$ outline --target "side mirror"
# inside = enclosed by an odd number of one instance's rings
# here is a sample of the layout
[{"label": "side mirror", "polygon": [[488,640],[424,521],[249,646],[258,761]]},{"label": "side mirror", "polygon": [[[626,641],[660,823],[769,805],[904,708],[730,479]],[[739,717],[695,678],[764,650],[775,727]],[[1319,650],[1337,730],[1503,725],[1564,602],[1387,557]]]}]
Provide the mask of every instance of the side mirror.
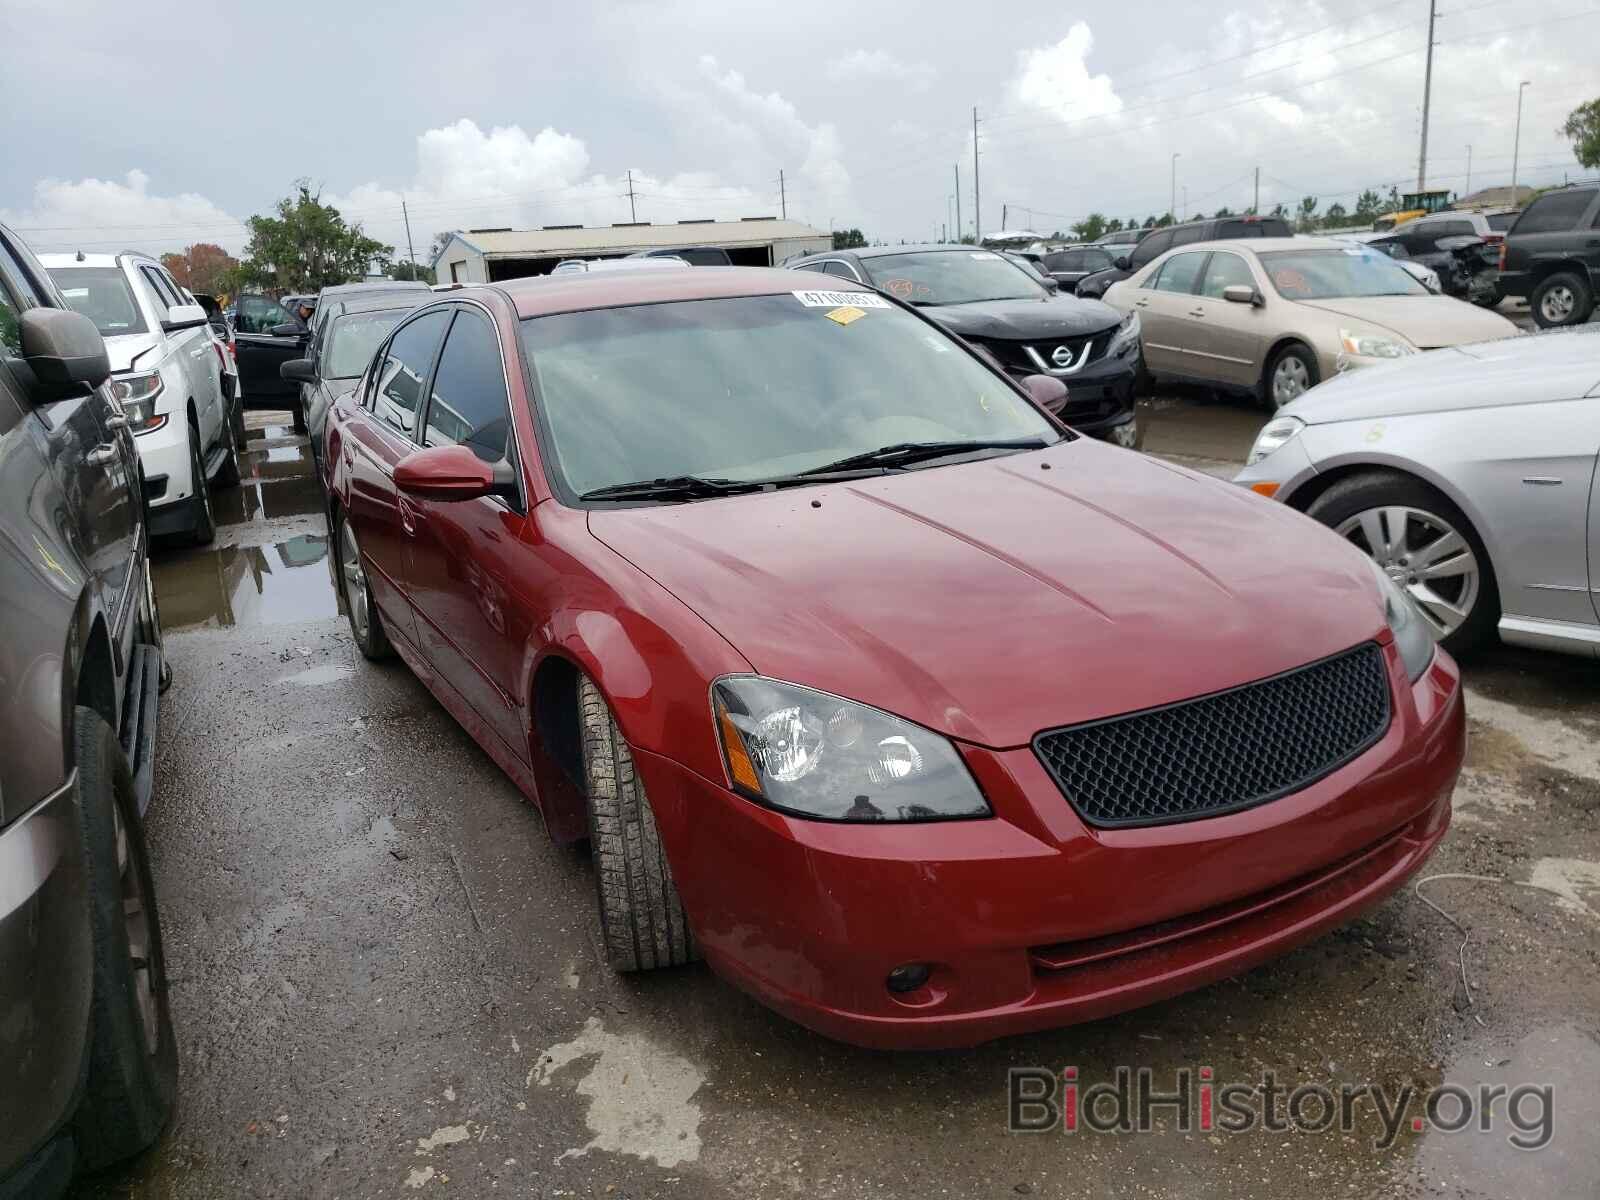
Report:
[{"label": "side mirror", "polygon": [[1069,396],[1067,385],[1057,378],[1047,375],[1034,374],[1023,378],[1021,383],[1035,403],[1053,415],[1059,416],[1066,404]]},{"label": "side mirror", "polygon": [[1131,259],[1127,256],[1121,256],[1114,261],[1113,265],[1117,270],[1126,271],[1130,271],[1133,269]]},{"label": "side mirror", "polygon": [[1055,295],[1060,292],[1061,286],[1059,281],[1047,275],[1041,279],[1042,284],[1048,293]]},{"label": "side mirror", "polygon": [[162,330],[169,333],[206,324],[208,319],[204,309],[198,304],[183,304],[167,307],[165,318],[161,322]]},{"label": "side mirror", "polygon": [[1254,287],[1247,285],[1228,285],[1223,292],[1223,299],[1228,302],[1242,304],[1247,304],[1253,307],[1260,307],[1265,303],[1260,294]]},{"label": "side mirror", "polygon": [[17,318],[21,350],[24,358],[39,381],[53,387],[86,384],[92,387],[102,384],[110,375],[109,360],[104,340],[95,324],[83,314],[69,310],[37,307],[23,311]]},{"label": "side mirror", "polygon": [[281,378],[287,381],[305,384],[316,384],[318,379],[313,362],[309,359],[302,358],[285,361],[279,367],[279,373]]},{"label": "side mirror", "polygon": [[515,482],[510,466],[504,462],[493,464],[485,462],[466,446],[449,445],[418,449],[396,464],[394,476],[396,486],[403,492],[419,498],[441,501],[463,501],[491,495],[515,496]]},{"label": "side mirror", "polygon": [[282,338],[292,338],[299,337],[306,332],[305,327],[297,322],[291,321],[271,326],[268,330],[269,335]]}]

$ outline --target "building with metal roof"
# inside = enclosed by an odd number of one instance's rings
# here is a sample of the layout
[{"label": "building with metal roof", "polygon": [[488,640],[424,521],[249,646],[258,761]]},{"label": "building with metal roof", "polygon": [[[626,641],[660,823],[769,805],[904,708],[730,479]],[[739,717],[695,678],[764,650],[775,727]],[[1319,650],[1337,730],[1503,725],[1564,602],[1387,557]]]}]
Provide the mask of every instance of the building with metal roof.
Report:
[{"label": "building with metal roof", "polygon": [[604,227],[548,226],[536,230],[476,229],[454,232],[433,261],[438,282],[480,283],[549,273],[561,260],[614,258],[642,252],[714,247],[725,250],[734,265],[772,266],[795,254],[832,249],[831,235],[800,222],[769,217],[754,217],[731,221],[693,220],[668,224],[626,223]]}]

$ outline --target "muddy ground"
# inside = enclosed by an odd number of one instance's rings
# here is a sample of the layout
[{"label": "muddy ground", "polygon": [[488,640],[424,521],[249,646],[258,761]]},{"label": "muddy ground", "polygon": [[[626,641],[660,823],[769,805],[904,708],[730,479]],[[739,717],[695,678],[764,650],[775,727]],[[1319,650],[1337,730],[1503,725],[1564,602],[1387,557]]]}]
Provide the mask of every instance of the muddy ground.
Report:
[{"label": "muddy ground", "polygon": [[[1361,921],[1248,975],[1115,1019],[951,1053],[908,1055],[855,1051],[791,1026],[697,967],[637,979],[612,975],[598,950],[589,863],[547,841],[536,813],[400,664],[370,665],[353,648],[330,581],[325,527],[303,440],[257,415],[242,488],[219,496],[220,537],[212,549],[160,551],[157,580],[176,682],[163,707],[157,797],[148,817],[182,1059],[180,1112],[158,1146],[126,1169],[80,1184],[79,1197],[589,1197],[1422,1196],[1596,1196],[1600,1182],[1600,837],[1600,673],[1593,662],[1501,650],[1466,665],[1473,740],[1452,829],[1426,873],[1473,874],[1424,883],[1422,893],[1469,930],[1463,987],[1458,929],[1407,889]],[[1541,1151],[1515,1149],[1501,1099],[1491,1132],[1401,1129],[1388,1147],[1372,1106],[1357,1106],[1354,1132],[1182,1130],[1168,1111],[1150,1133],[1007,1134],[1007,1068],[1075,1066],[1084,1085],[1142,1066],[1168,1091],[1179,1069],[1210,1067],[1218,1084],[1274,1074],[1280,1086],[1548,1084],[1553,1135]],[[1147,405],[1150,450],[1223,473],[1240,460],[1263,415],[1236,403],[1182,395]]]}]

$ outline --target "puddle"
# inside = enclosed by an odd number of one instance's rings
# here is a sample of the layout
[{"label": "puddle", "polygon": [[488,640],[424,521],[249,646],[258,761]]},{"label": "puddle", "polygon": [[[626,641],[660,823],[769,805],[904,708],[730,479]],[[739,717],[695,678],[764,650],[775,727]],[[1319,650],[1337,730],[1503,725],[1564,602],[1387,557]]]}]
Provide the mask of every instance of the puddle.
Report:
[{"label": "puddle", "polygon": [[355,668],[345,664],[326,664],[278,678],[275,682],[293,684],[303,686],[320,686],[341,681],[354,676]]},{"label": "puddle", "polygon": [[305,477],[314,482],[314,463],[308,447],[304,443],[247,450],[241,465],[241,473],[246,483],[262,480],[281,480]]},{"label": "puddle", "polygon": [[263,547],[233,547],[190,553],[156,562],[156,584],[163,625],[168,631],[196,627],[226,627],[303,621],[338,616],[341,611],[326,563],[327,536],[304,535]]},{"label": "puddle", "polygon": [[213,492],[213,510],[218,525],[232,525],[273,520],[287,517],[319,514],[324,511],[322,493],[317,481],[302,472],[300,477],[273,483],[246,482],[235,488]]}]

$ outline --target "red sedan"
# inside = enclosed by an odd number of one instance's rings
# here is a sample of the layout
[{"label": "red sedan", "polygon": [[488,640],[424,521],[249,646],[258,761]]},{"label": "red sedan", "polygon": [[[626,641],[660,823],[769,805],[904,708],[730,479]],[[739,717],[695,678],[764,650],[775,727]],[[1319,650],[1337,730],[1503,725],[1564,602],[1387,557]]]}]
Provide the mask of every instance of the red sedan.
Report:
[{"label": "red sedan", "polygon": [[397,326],[354,393],[333,405],[324,460],[353,635],[370,658],[395,650],[539,808],[555,840],[592,839],[607,952],[622,971],[706,960],[721,974],[795,1020],[841,1040],[888,1047],[952,1046],[1102,1016],[1240,972],[1341,923],[1401,887],[1444,836],[1465,739],[1460,678],[1403,595],[1363,554],[1299,514],[1173,466],[1071,434],[1046,413],[1054,382],[1015,383],[915,311],[839,280],[833,292],[800,292],[790,271],[692,269],[522,280],[444,294]]}]

